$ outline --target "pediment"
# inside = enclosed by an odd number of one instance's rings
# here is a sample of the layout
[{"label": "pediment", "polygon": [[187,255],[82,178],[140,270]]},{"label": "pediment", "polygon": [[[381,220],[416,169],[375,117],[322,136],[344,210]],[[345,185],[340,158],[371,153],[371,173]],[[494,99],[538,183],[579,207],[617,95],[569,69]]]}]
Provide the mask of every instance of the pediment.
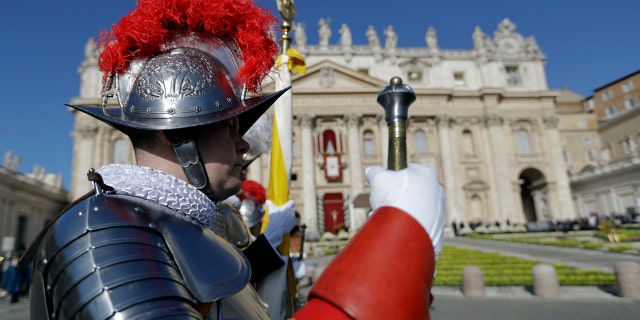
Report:
[{"label": "pediment", "polygon": [[[370,76],[362,72],[334,62],[329,60],[325,60],[308,67],[306,74],[293,74],[291,78],[292,86],[296,92],[300,93],[311,92],[351,92],[366,91],[364,92],[378,91],[388,85],[388,83],[379,79]],[[263,86],[266,91],[273,91],[275,85],[273,82]]]}]

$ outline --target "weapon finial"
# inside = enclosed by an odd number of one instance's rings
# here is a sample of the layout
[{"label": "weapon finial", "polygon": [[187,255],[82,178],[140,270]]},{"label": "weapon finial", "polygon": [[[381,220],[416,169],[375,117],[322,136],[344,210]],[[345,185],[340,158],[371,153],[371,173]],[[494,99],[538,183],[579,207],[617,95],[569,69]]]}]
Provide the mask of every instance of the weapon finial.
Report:
[{"label": "weapon finial", "polygon": [[390,79],[390,85],[384,88],[379,94],[377,100],[385,110],[386,120],[388,126],[389,132],[388,169],[395,170],[399,170],[407,167],[406,134],[406,123],[408,119],[408,106],[416,100],[416,96],[410,86],[404,84],[401,78],[396,76]]}]

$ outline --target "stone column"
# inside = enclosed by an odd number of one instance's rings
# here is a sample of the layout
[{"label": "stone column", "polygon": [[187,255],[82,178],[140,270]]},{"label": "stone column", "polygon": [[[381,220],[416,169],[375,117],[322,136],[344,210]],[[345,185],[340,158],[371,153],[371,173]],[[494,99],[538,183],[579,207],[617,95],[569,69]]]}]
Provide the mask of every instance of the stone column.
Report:
[{"label": "stone column", "polygon": [[350,176],[351,180],[351,194],[356,195],[363,191],[363,172],[360,154],[360,136],[358,128],[360,123],[361,115],[355,114],[347,114],[345,117],[345,121],[347,125],[347,132]]},{"label": "stone column", "polygon": [[[71,189],[69,197],[72,199],[77,199],[91,189],[91,184],[88,182],[86,174],[90,168],[94,166],[95,149],[93,149],[93,137],[97,134],[98,130],[96,126],[84,125],[77,125],[72,135],[74,140],[73,165],[71,181]],[[76,112],[76,117],[86,117],[82,115]],[[76,118],[76,122],[78,122],[78,118]]]},{"label": "stone column", "polygon": [[379,148],[381,155],[382,162],[380,165],[386,167],[388,159],[388,127],[386,122],[386,118],[385,114],[377,114],[376,119],[378,124],[378,128],[380,140],[380,148]]},{"label": "stone column", "polygon": [[500,214],[497,201],[498,197],[497,191],[494,186],[495,176],[493,162],[493,155],[490,146],[491,144],[487,124],[484,118],[480,118],[481,125],[480,136],[482,140],[482,144],[479,150],[479,154],[482,154],[482,158],[486,160],[482,170],[486,173],[484,176],[486,183],[489,185],[487,193],[487,210],[493,217],[497,218]]},{"label": "stone column", "polygon": [[440,145],[440,154],[443,176],[441,179],[444,183],[446,195],[445,199],[446,203],[446,213],[447,221],[460,221],[460,216],[458,206],[459,201],[458,200],[461,193],[461,189],[457,188],[457,181],[456,172],[454,167],[457,162],[457,158],[451,147],[451,138],[450,127],[453,120],[447,115],[439,115],[437,119],[438,134]]},{"label": "stone column", "polygon": [[[103,78],[98,66],[98,56],[99,50],[96,44],[93,43],[93,39],[89,39],[85,45],[85,57],[79,69],[81,79],[80,84],[80,97],[85,98],[95,98],[101,96],[100,92],[102,87],[101,80]],[[111,101],[116,101],[116,98],[111,98]]]},{"label": "stone column", "polygon": [[267,153],[263,156],[258,157],[260,158],[255,159],[253,163],[249,166],[249,168],[246,172],[246,179],[256,181],[261,183],[264,181],[269,181],[263,178],[263,172],[262,168],[263,166],[262,159],[265,158],[269,158]]},{"label": "stone column", "polygon": [[302,218],[307,227],[307,233],[311,234],[315,234],[319,232],[317,222],[317,197],[315,172],[315,161],[313,141],[314,141],[312,132],[315,116],[310,114],[302,114],[298,116],[300,127],[301,160],[302,172],[302,181],[303,203]]},{"label": "stone column", "polygon": [[505,150],[505,132],[503,128],[504,121],[502,117],[496,114],[492,114],[485,117],[485,123],[488,128],[489,138],[489,151],[493,157],[492,163],[493,167],[495,188],[497,192],[498,210],[501,221],[506,221],[506,219],[515,220],[513,215],[515,208],[513,190],[511,186],[511,179],[510,175],[509,164],[507,160],[508,156]]},{"label": "stone column", "polygon": [[[360,194],[364,192],[364,185],[363,181],[364,175],[360,153],[360,140],[359,127],[361,115],[357,114],[346,114],[344,118],[347,125],[348,156],[349,162],[348,168],[350,175],[350,198],[346,201],[351,201]],[[366,209],[362,208],[355,208],[352,213],[354,216],[355,225],[351,226],[351,230],[356,230],[363,224],[367,217]]]},{"label": "stone column", "polygon": [[566,173],[566,166],[562,155],[561,140],[557,127],[559,119],[554,115],[553,115],[543,117],[543,121],[547,128],[547,136],[549,149],[548,151],[550,160],[551,168],[555,177],[557,197],[557,204],[553,205],[559,211],[551,213],[556,217],[564,219],[572,219],[576,217],[575,210],[572,199],[568,176]]},{"label": "stone column", "polygon": [[[0,212],[7,213],[5,214],[0,215],[0,234],[8,235],[9,234],[9,228],[11,227],[8,221],[9,217],[8,210],[8,199],[7,199],[2,196],[0,196]],[[2,252],[0,252],[0,254],[5,254]]]}]

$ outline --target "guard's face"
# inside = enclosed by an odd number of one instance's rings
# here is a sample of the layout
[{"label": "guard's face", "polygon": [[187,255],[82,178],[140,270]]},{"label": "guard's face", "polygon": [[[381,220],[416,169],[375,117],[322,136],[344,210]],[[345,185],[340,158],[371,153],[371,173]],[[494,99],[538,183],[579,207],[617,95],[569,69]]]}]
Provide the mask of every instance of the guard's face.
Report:
[{"label": "guard's face", "polygon": [[244,175],[242,168],[243,160],[243,155],[249,151],[249,145],[238,132],[239,123],[237,118],[233,118],[221,122],[201,127],[197,131],[197,146],[206,169],[211,187],[216,200],[223,200],[237,193],[241,188]]}]

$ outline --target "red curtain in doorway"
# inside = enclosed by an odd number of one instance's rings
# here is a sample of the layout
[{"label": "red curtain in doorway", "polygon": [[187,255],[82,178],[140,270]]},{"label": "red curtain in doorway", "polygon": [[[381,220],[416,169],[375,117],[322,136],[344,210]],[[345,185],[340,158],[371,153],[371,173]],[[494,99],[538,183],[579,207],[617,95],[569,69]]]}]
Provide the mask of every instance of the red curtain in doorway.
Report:
[{"label": "red curtain in doorway", "polygon": [[344,209],[343,211],[344,204],[343,195],[340,193],[328,193],[324,195],[323,200],[325,228],[325,232],[329,232],[335,234],[337,234],[339,230],[345,227],[344,220]]}]

